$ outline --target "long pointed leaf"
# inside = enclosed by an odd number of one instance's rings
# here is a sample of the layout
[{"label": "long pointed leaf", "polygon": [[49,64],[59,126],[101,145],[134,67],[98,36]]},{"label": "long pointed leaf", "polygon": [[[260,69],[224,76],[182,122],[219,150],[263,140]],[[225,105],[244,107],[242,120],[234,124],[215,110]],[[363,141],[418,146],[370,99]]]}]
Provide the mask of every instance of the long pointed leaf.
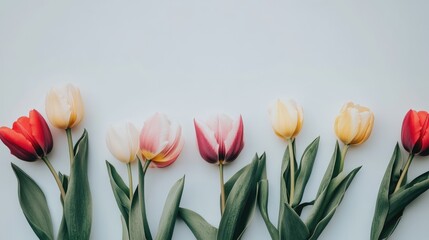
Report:
[{"label": "long pointed leaf", "polygon": [[125,220],[123,216],[121,216],[122,230],[122,240],[130,240],[129,238],[129,234],[127,222]]},{"label": "long pointed leaf", "polygon": [[188,209],[183,208],[179,208],[178,216],[183,220],[192,232],[197,240],[215,240],[216,238],[217,233],[217,229],[211,225],[204,219],[198,214]]},{"label": "long pointed leaf", "polygon": [[231,191],[226,203],[225,211],[220,223],[219,228],[217,239],[222,240],[237,239],[242,233],[242,231],[238,231],[237,224],[243,216],[246,203],[245,201],[249,198],[253,190],[256,186],[258,179],[255,179],[257,174],[258,162],[259,160],[257,156],[255,156],[250,166],[239,178],[234,185],[233,189]]},{"label": "long pointed leaf", "polygon": [[[68,240],[68,231],[65,218],[63,214],[59,229],[58,234],[58,240]],[[65,191],[67,193],[69,178],[68,176],[59,172],[59,177]],[[65,203],[63,202],[62,202],[63,204]]]},{"label": "long pointed leaf", "polygon": [[327,188],[331,180],[336,177],[339,173],[340,169],[341,156],[341,152],[339,147],[338,140],[335,145],[335,149],[333,155],[325,173],[320,185],[319,188],[316,198],[317,199],[322,192]]},{"label": "long pointed leaf", "polygon": [[130,214],[129,215],[129,230],[130,240],[136,240],[147,239],[143,225],[143,223],[140,205],[139,202],[141,201],[139,200],[140,196],[139,191],[141,191],[140,186],[140,184],[135,191],[132,198]]},{"label": "long pointed leaf", "polygon": [[304,222],[301,219],[289,205],[285,203],[283,216],[285,217],[285,219],[282,226],[280,226],[280,239],[285,240],[307,240],[310,234],[308,229]]},{"label": "long pointed leaf", "polygon": [[138,208],[140,212],[140,218],[142,222],[143,230],[145,239],[148,240],[152,240],[152,237],[147,218],[145,202],[145,186],[144,182],[145,174],[143,171],[143,167],[141,161],[138,161],[139,182],[138,187],[138,202],[139,206]]},{"label": "long pointed leaf", "polygon": [[14,171],[18,181],[18,196],[21,208],[29,224],[39,239],[46,240],[53,240],[53,230],[51,217],[44,193],[33,179],[17,166],[15,164],[11,163],[13,171]]},{"label": "long pointed leaf", "polygon": [[268,211],[267,212],[268,198],[269,193],[268,180],[266,179],[262,179],[258,184],[258,204],[260,212],[266,225],[272,240],[278,240],[279,238],[279,233],[275,226],[272,223],[269,218]]},{"label": "long pointed leaf", "polygon": [[398,143],[396,145],[394,151],[381,183],[378,194],[377,199],[374,216],[372,223],[370,240],[378,240],[382,231],[384,227],[389,210],[389,193],[392,185],[394,186],[394,180],[392,183],[392,176],[395,175],[395,165],[398,166],[401,159],[400,151]]},{"label": "long pointed leaf", "polygon": [[126,223],[126,226],[128,226],[129,213],[131,206],[131,202],[129,198],[129,187],[125,184],[123,180],[117,172],[114,166],[112,165],[107,161],[106,160],[106,164],[112,190],[119,209]]},{"label": "long pointed leaf", "polygon": [[64,214],[66,221],[70,240],[85,240],[89,239],[91,230],[92,211],[91,195],[88,178],[88,135],[86,130],[76,144],[75,149],[75,157],[71,169],[70,180],[64,203]]},{"label": "long pointed leaf", "polygon": [[[290,167],[290,161],[289,146],[287,146],[284,153],[282,161],[281,173],[280,188],[280,199],[279,214],[278,223],[278,227],[279,229],[282,224],[283,218],[282,214],[284,213],[283,206],[284,208],[284,203],[288,203],[290,194]],[[292,146],[293,144],[293,150],[295,156],[295,141],[293,141]],[[297,166],[295,159],[295,158],[293,159],[295,162],[295,166]]]},{"label": "long pointed leaf", "polygon": [[301,201],[307,184],[311,174],[317,153],[319,144],[319,141],[320,137],[317,137],[305,150],[302,156],[299,168],[297,172],[295,187],[295,191],[294,200],[292,206],[293,207],[298,206]]},{"label": "long pointed leaf", "polygon": [[158,240],[170,240],[172,237],[175,225],[177,214],[183,191],[185,177],[180,178],[173,186],[170,191],[168,195],[160,221],[159,225],[158,232],[155,239]]}]

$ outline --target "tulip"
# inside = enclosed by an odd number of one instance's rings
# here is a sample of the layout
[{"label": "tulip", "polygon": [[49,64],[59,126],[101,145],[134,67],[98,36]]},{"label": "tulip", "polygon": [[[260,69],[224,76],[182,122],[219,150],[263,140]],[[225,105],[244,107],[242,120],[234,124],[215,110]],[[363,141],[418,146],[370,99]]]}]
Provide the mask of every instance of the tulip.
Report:
[{"label": "tulip", "polygon": [[276,135],[283,139],[287,140],[295,138],[299,133],[302,127],[303,123],[303,112],[302,107],[296,104],[292,99],[285,103],[278,99],[277,101],[269,110],[272,127]]},{"label": "tulip", "polygon": [[223,171],[223,165],[236,159],[244,146],[243,135],[244,129],[241,115],[235,121],[226,115],[222,114],[210,119],[204,124],[194,119],[194,123],[199,151],[203,159],[210,163],[215,163],[219,165],[220,182],[221,190],[221,213],[223,214],[225,207],[225,193]]},{"label": "tulip", "polygon": [[140,147],[141,153],[145,161],[149,161],[152,166],[160,168],[169,166],[177,159],[180,154],[184,144],[181,128],[178,124],[172,124],[165,114],[157,113],[155,115],[146,120],[140,134]]},{"label": "tulip", "polygon": [[61,88],[56,89],[54,88],[50,90],[47,96],[45,105],[48,118],[52,125],[58,128],[63,129],[67,129],[72,128],[80,123],[82,119],[84,114],[84,110],[82,98],[79,89],[70,84],[69,84]]},{"label": "tulip", "polygon": [[409,110],[406,115],[403,121],[401,137],[402,142],[403,146],[409,153],[417,155],[425,156],[429,155],[429,113],[425,111],[421,111]]},{"label": "tulip", "polygon": [[374,115],[369,108],[365,107],[349,102],[343,106],[339,114],[336,118],[334,126],[335,132],[338,138],[346,145],[357,145],[361,144],[367,140],[371,133],[374,121]]},{"label": "tulip", "polygon": [[223,164],[231,162],[237,158],[244,146],[243,137],[243,121],[241,115],[234,121],[229,116],[221,114],[210,119],[204,124],[194,119],[194,123],[199,151],[203,159],[210,163]]},{"label": "tulip", "polygon": [[12,129],[5,127],[0,127],[0,138],[5,145],[11,150],[11,154],[24,161],[34,161],[45,157],[53,148],[53,141],[51,132],[45,120],[39,112],[33,109],[29,113],[29,117],[23,116],[13,123]]},{"label": "tulip", "polygon": [[130,163],[134,161],[139,150],[139,132],[135,126],[131,123],[125,123],[125,124],[113,126],[109,128],[106,137],[106,141],[108,148],[113,155],[120,161],[124,163]]}]

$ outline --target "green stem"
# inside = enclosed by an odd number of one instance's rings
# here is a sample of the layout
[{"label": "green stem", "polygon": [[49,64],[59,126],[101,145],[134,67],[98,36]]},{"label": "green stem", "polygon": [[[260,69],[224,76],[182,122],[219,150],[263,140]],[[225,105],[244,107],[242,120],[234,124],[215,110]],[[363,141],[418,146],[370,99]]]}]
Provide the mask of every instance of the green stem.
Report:
[{"label": "green stem", "polygon": [[[144,187],[145,183],[145,176],[149,166],[151,162],[151,160],[145,160],[145,162],[142,168],[142,174],[138,174],[141,175],[141,178],[139,182],[139,201],[140,203],[142,216],[143,224],[144,231],[148,230],[147,234],[146,231],[144,234],[146,238],[144,239],[152,240],[150,233],[149,227],[146,214],[145,199]],[[139,161],[141,160],[139,159],[138,159]]]},{"label": "green stem", "polygon": [[70,167],[72,166],[74,159],[74,157],[73,142],[72,137],[71,128],[67,128],[66,131],[67,138],[69,150],[70,163]]},{"label": "green stem", "polygon": [[143,171],[144,175],[142,176],[144,176],[151,162],[151,160],[146,160],[144,166],[143,167]]},{"label": "green stem", "polygon": [[397,184],[394,191],[395,192],[400,188],[404,179],[407,174],[409,167],[414,157],[414,155],[413,154],[409,154],[407,161],[404,167]]},{"label": "green stem", "polygon": [[58,175],[56,171],[49,161],[47,157],[43,157],[42,159],[49,169],[55,179],[56,182],[61,193],[61,197],[64,201],[65,199],[65,191]]},{"label": "green stem", "polygon": [[289,153],[290,165],[290,194],[289,205],[292,206],[294,198],[295,184],[295,164],[294,157],[293,144],[293,139],[289,139],[288,142]]},{"label": "green stem", "polygon": [[131,201],[133,197],[133,183],[132,176],[131,167],[131,163],[129,163],[131,162],[127,163],[128,176],[129,180],[129,197]]},{"label": "green stem", "polygon": [[350,145],[344,145],[342,150],[341,153],[340,169],[340,172],[342,172],[344,167],[345,158]]},{"label": "green stem", "polygon": [[219,163],[219,173],[220,179],[221,197],[221,214],[223,215],[225,208],[225,191],[224,182],[223,167],[223,163],[221,160]]}]

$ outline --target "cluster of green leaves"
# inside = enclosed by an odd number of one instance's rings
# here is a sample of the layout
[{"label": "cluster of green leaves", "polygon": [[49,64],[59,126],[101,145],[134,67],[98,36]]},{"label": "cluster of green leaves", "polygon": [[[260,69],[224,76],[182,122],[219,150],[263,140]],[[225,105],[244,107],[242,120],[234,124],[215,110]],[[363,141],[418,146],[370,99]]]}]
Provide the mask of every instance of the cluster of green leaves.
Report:
[{"label": "cluster of green leaves", "polygon": [[403,171],[401,152],[398,143],[394,150],[393,154],[381,183],[377,199],[375,212],[374,214],[371,231],[371,240],[387,239],[392,234],[399,222],[407,205],[409,204],[428,189],[429,189],[429,171],[422,174],[407,184],[405,179],[401,184],[401,187],[395,192],[396,186]]},{"label": "cluster of green leaves", "polygon": [[[107,168],[113,192],[119,209],[121,213],[121,219],[123,231],[122,239],[125,240],[142,240],[140,239],[152,240],[153,238],[147,221],[144,192],[144,182],[145,172],[139,160],[138,170],[139,182],[131,200],[129,194],[130,191],[128,186],[124,182],[112,164],[106,161]],[[155,237],[156,240],[166,240],[171,239],[173,234],[175,223],[184,186],[184,182],[185,178],[183,177],[175,183],[169,192],[159,224],[157,235]]]},{"label": "cluster of green leaves", "polygon": [[255,155],[251,163],[242,168],[225,183],[226,204],[224,213],[217,228],[211,225],[198,214],[189,209],[181,208],[179,210],[179,217],[184,220],[184,221],[198,240],[227,240],[240,239],[246,228],[249,223],[255,209],[257,200],[258,184],[263,177],[266,178],[265,168],[266,166],[266,157],[264,153],[262,156]]},{"label": "cluster of green leaves", "polygon": [[[59,175],[66,193],[65,199],[61,199],[63,206],[63,216],[58,235],[58,240],[82,240],[89,239],[91,230],[92,212],[92,207],[91,196],[88,179],[88,135],[86,129],[74,147],[74,160],[71,167],[70,176],[59,173]],[[54,240],[54,236],[51,216],[44,193],[35,181],[19,167],[12,163],[12,167],[18,180],[18,189],[19,201],[24,214],[28,222],[39,239],[46,240]]]},{"label": "cluster of green leaves", "polygon": [[[259,188],[258,205],[271,237],[274,240],[314,240],[318,238],[333,216],[337,208],[341,202],[347,189],[360,167],[356,168],[347,175],[342,172],[341,167],[341,152],[337,141],[334,153],[321,183],[317,194],[314,201],[301,203],[303,194],[312,171],[318,148],[319,142],[319,136],[306,148],[301,158],[299,167],[295,169],[294,175],[295,181],[295,194],[292,202],[289,202],[291,185],[291,178],[290,161],[294,161],[295,166],[298,166],[296,160],[290,156],[288,147],[286,148],[282,163],[281,178],[280,203],[280,207],[277,227],[270,221],[267,209],[268,201],[268,179],[263,179],[259,184]],[[305,223],[301,218],[302,209],[313,204],[313,206]],[[292,143],[294,156],[296,156],[295,142]]]}]

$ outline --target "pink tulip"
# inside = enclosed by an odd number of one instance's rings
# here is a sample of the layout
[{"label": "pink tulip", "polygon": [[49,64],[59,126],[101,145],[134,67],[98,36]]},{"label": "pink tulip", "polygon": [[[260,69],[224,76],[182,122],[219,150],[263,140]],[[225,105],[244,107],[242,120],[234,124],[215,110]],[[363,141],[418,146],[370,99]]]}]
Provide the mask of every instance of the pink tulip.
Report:
[{"label": "pink tulip", "polygon": [[203,159],[210,163],[222,164],[230,162],[236,159],[244,146],[243,137],[243,123],[241,115],[235,121],[226,115],[222,114],[210,119],[204,124],[194,119],[197,141],[200,153]]},{"label": "pink tulip", "polygon": [[140,134],[140,149],[144,160],[150,160],[152,166],[160,168],[166,167],[172,164],[179,156],[183,147],[184,143],[181,133],[181,127],[178,125],[173,125],[165,114],[157,113],[145,121],[143,128]]}]

